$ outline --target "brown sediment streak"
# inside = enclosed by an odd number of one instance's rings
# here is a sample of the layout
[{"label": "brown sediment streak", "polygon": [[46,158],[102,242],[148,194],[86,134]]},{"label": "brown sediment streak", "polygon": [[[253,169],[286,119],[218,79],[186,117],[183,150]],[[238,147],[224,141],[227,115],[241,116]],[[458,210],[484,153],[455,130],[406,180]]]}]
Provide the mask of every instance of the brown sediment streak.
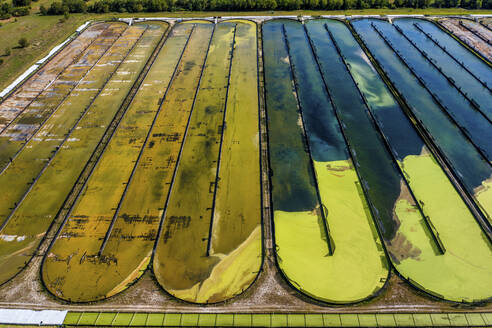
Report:
[{"label": "brown sediment streak", "polygon": [[410,258],[418,260],[421,250],[415,245],[413,245],[407,237],[399,231],[401,223],[396,211],[397,204],[404,200],[408,205],[405,211],[408,212],[414,212],[418,211],[415,205],[411,206],[414,201],[412,195],[411,195],[405,182],[402,180],[400,183],[400,194],[395,203],[393,210],[393,219],[395,223],[396,227],[396,234],[391,240],[387,241],[388,251],[389,249],[389,254],[394,262],[397,264],[406,259]]},{"label": "brown sediment streak", "polygon": [[477,196],[482,193],[484,193],[488,191],[491,187],[492,183],[492,174],[491,177],[490,177],[484,181],[483,181],[481,185],[475,188],[474,189],[474,194]]}]

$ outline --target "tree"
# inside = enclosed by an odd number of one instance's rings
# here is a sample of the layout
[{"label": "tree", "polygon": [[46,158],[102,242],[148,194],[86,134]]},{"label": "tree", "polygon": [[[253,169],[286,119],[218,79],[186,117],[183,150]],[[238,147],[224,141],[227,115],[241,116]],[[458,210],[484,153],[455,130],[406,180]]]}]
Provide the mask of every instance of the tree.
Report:
[{"label": "tree", "polygon": [[28,46],[29,44],[28,40],[24,37],[21,37],[18,42],[19,46],[22,48],[24,48]]},{"label": "tree", "polygon": [[0,19],[7,19],[11,17],[12,5],[8,2],[4,2],[0,4]]}]

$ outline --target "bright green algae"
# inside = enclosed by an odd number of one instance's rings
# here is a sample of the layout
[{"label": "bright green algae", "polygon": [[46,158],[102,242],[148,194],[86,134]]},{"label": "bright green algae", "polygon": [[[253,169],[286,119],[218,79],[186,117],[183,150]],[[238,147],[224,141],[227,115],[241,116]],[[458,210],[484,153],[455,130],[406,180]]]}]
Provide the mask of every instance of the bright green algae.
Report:
[{"label": "bright green algae", "polygon": [[455,301],[478,301],[490,298],[490,271],[492,256],[490,245],[483,232],[441,168],[437,163],[396,102],[345,25],[341,22],[330,20],[314,20],[307,24],[311,36],[323,59],[329,61],[331,70],[336,65],[344,65],[326,31],[324,24],[329,28],[359,88],[364,95],[370,110],[381,130],[389,142],[391,150],[404,174],[409,186],[422,208],[424,214],[428,216],[446,251],[442,256],[430,235],[430,230],[413,204],[412,196],[403,189],[395,205],[395,213],[398,220],[396,233],[393,238],[384,241],[392,261],[399,273],[420,288],[436,296]]},{"label": "bright green algae", "polygon": [[[296,22],[279,20],[266,23],[263,27],[265,71],[269,125],[270,157],[273,173],[272,180],[275,236],[279,266],[291,284],[304,293],[319,300],[335,303],[349,303],[359,301],[371,296],[383,286],[387,273],[386,260],[372,223],[357,177],[326,93],[306,39],[297,40]],[[304,145],[303,126],[305,127],[313,161],[312,166]],[[329,225],[330,241],[335,252],[330,256],[324,224]],[[318,206],[317,188],[326,214],[326,224]],[[291,32],[296,40],[291,43],[296,51],[288,51],[286,41],[290,41]],[[302,163],[305,169],[299,171],[290,158],[296,159],[295,164]],[[292,191],[305,192],[304,203],[300,203],[302,194],[296,195]],[[299,99],[302,115],[298,112],[296,93]],[[291,203],[296,201],[299,206],[293,209]],[[293,88],[293,77],[298,87]],[[284,25],[287,39],[284,40]],[[284,140],[290,137],[289,144]]]}]

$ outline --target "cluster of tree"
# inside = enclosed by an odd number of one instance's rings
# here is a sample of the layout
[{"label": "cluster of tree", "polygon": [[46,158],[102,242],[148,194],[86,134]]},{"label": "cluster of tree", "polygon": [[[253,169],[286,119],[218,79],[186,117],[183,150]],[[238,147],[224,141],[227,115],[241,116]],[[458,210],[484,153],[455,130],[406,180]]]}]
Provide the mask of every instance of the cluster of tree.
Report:
[{"label": "cluster of tree", "polygon": [[[266,10],[297,10],[301,9],[318,10],[383,8],[398,8],[402,7],[417,8],[437,7],[492,8],[492,0],[98,0],[89,6],[82,0],[63,0],[59,2],[55,1],[49,8],[41,8],[42,14],[54,15],[70,13],[92,12],[96,13],[123,12],[135,13],[140,12],[156,12],[181,10],[206,11],[243,11]],[[30,1],[28,0],[14,0],[18,1]]]},{"label": "cluster of tree", "polygon": [[40,13],[43,15],[66,15],[69,13],[86,13],[88,8],[86,2],[82,0],[64,0],[61,2],[56,1],[51,4],[49,8],[47,8],[42,5],[40,7]]},{"label": "cluster of tree", "polygon": [[28,15],[30,12],[31,7],[30,9],[31,0],[12,0],[12,4],[8,1],[0,3],[0,19],[7,19],[13,16],[17,17],[22,16]]}]

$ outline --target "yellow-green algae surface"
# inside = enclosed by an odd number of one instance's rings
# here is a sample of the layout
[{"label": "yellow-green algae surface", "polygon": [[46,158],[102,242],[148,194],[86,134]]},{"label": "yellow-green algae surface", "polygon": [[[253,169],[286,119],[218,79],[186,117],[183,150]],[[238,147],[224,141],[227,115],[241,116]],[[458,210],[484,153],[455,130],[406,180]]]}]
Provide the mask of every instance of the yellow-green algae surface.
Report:
[{"label": "yellow-green algae surface", "polygon": [[[326,217],[335,248],[333,255],[329,256],[326,238],[320,228],[320,217],[317,211],[294,213],[296,212],[274,211],[277,250],[280,267],[293,285],[313,297],[334,303],[346,303],[360,301],[382,288],[389,269],[381,263],[386,263],[381,244],[377,237],[357,176],[350,160],[328,162],[314,162],[322,200],[327,212]],[[332,280],[326,281],[327,276]]]},{"label": "yellow-green algae surface", "polygon": [[[141,254],[126,246],[131,239],[119,236],[118,240],[122,245],[121,252],[111,251],[98,255],[102,242],[110,224],[128,178],[151,122],[157,110],[159,95],[162,96],[181,52],[177,45],[178,50],[170,53],[165,48],[157,58],[143,83],[144,87],[140,89],[126,113],[73,208],[71,213],[52,247],[46,255],[42,269],[42,278],[49,291],[58,297],[75,302],[97,300],[109,296],[126,287],[125,281],[134,281],[142,266],[139,262],[145,262],[145,255],[138,259]],[[114,93],[117,88],[129,85],[121,90],[128,91],[148,58],[165,32],[165,25],[151,24],[129,57],[129,61],[121,66],[110,85],[101,95],[101,104],[96,100],[97,105],[107,109],[108,103],[103,100],[115,102],[113,106],[118,106],[116,95],[123,99],[126,93]],[[186,43],[186,34],[181,44]],[[160,88],[160,92],[156,92],[156,88]]]},{"label": "yellow-green algae surface", "polygon": [[226,300],[240,293],[252,283],[261,264],[261,216],[258,129],[258,113],[256,59],[256,24],[244,21],[220,22],[215,28],[196,101],[166,212],[162,233],[157,245],[154,261],[154,271],[159,282],[167,292],[183,300],[198,303],[212,303]]},{"label": "yellow-green algae surface", "polygon": [[399,273],[420,288],[434,295],[448,300],[469,302],[486,300],[492,297],[492,249],[489,241],[475,219],[432,156],[425,151],[421,155],[408,155],[400,164],[407,176],[407,180],[421,206],[424,213],[428,217],[435,229],[445,249],[445,254],[439,254],[430,236],[425,223],[415,207],[411,206],[408,201],[409,193],[402,192],[395,206],[395,216],[401,217],[398,231],[393,239],[387,244],[394,263]]},{"label": "yellow-green algae surface", "polygon": [[[101,82],[97,79],[99,70],[107,71],[108,67],[116,69],[118,62],[124,59],[124,53],[129,54],[84,115],[78,122],[69,135],[54,135],[50,137],[60,139],[67,138],[46,167],[30,191],[18,206],[1,233],[0,245],[1,277],[2,282],[16,274],[33,255],[39,243],[45,235],[46,231],[55,217],[76,180],[99,141],[144,64],[140,61],[152,52],[145,48],[135,49],[131,53],[127,46],[139,42],[144,42],[144,37],[139,38],[146,26],[129,28],[128,33],[122,35],[115,45],[126,43],[126,47],[119,47],[118,51],[109,51],[101,60],[91,73],[87,75],[85,85],[75,89],[74,93],[83,93],[85,88],[89,89],[93,85],[102,87]],[[30,139],[39,146],[31,148],[27,147],[23,151],[34,151],[38,148],[43,146],[43,139],[50,139],[49,135],[41,135],[39,139]],[[63,124],[63,120],[52,118],[59,124]],[[120,72],[125,72],[125,81],[121,77]],[[72,103],[75,109],[79,104]],[[110,90],[114,92],[105,92]]]},{"label": "yellow-green algae surface", "polygon": [[[391,260],[399,273],[420,289],[434,295],[448,300],[472,302],[484,300],[491,297],[492,270],[492,255],[490,244],[479,225],[422,139],[416,132],[367,58],[345,25],[340,22],[331,20],[311,21],[313,26],[327,23],[340,52],[344,55],[343,60],[349,63],[347,67],[367,101],[367,109],[389,142],[391,151],[403,174],[405,180],[401,180],[399,194],[393,209],[394,234],[384,240]],[[326,36],[326,30],[320,29]],[[335,62],[332,57],[331,64]]]},{"label": "yellow-green algae surface", "polygon": [[[267,23],[263,26],[265,69],[267,93],[267,108],[269,119],[270,158],[272,165],[272,182],[276,252],[279,267],[292,285],[302,292],[316,299],[333,303],[351,303],[363,300],[373,295],[382,288],[388,273],[387,261],[380,243],[355,171],[320,75],[301,25],[280,20]],[[308,142],[312,160],[310,165],[310,156],[303,142]],[[302,117],[298,110],[296,97],[298,96]],[[333,252],[331,256],[328,244],[328,236]],[[303,138],[303,127],[307,136]]]}]

